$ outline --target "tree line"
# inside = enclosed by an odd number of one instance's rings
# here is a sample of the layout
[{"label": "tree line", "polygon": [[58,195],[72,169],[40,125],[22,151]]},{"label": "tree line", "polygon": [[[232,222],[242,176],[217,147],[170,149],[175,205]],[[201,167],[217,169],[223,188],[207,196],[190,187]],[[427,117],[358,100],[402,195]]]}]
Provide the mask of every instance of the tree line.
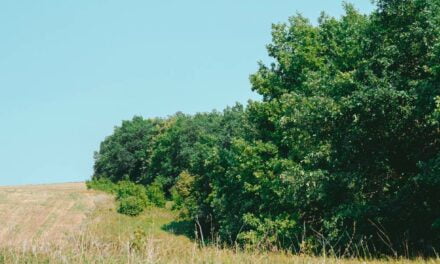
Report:
[{"label": "tree line", "polygon": [[95,157],[93,181],[130,182],[145,186],[155,186],[155,193],[162,192],[163,196],[174,201],[174,206],[183,216],[195,222],[201,234],[213,234],[224,243],[271,249],[287,249],[299,252],[320,252],[327,249],[340,256],[378,254],[399,255],[434,254],[440,247],[440,0],[377,0],[375,11],[367,15],[359,13],[352,5],[346,4],[344,15],[337,19],[322,13],[316,25],[301,15],[295,15],[285,23],[272,25],[272,42],[266,47],[274,62],[268,65],[260,63],[258,71],[250,76],[252,90],[263,96],[261,101],[249,101],[247,105],[236,104],[223,110],[189,115],[180,113],[164,118],[148,118],[136,117],[115,128],[114,133],[103,141]]}]

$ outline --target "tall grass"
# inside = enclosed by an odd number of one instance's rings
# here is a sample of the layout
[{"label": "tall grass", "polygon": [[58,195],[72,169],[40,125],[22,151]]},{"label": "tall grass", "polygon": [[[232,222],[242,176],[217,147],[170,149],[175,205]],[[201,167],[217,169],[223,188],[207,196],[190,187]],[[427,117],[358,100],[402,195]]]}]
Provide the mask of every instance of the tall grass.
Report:
[{"label": "tall grass", "polygon": [[[190,239],[177,230],[173,230],[172,222],[175,218],[175,214],[167,209],[151,208],[136,217],[125,216],[117,213],[113,204],[102,204],[95,210],[82,230],[75,235],[66,239],[63,243],[46,241],[30,244],[24,244],[19,247],[0,249],[0,263],[343,263],[405,263],[440,263],[440,259],[432,259],[428,260],[418,259],[411,260],[405,259],[345,259],[325,256],[315,257],[304,255],[296,255],[286,252],[261,252],[253,250],[246,250],[239,247],[231,248],[225,248],[215,243],[202,247],[200,243]],[[179,229],[178,224],[174,228]]]}]

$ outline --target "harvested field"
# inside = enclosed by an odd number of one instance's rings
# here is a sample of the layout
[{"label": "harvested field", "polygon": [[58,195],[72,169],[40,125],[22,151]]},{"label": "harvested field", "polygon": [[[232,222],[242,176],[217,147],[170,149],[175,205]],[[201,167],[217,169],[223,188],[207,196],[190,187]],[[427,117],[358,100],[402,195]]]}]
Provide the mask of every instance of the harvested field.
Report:
[{"label": "harvested field", "polygon": [[111,199],[108,195],[87,190],[84,183],[68,183],[64,184],[35,185],[4,187],[0,187],[0,218],[3,222],[0,226],[0,247],[25,247],[29,246],[42,245],[46,243],[63,243],[73,234],[79,232],[88,215],[96,208],[96,203]]}]

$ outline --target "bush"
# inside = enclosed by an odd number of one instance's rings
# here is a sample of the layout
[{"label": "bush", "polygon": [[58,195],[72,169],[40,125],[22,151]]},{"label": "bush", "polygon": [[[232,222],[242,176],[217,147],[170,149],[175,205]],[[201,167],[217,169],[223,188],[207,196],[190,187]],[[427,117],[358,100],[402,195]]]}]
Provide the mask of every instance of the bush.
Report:
[{"label": "bush", "polygon": [[109,193],[115,193],[117,188],[116,189],[117,185],[107,178],[101,178],[97,179],[94,179],[90,181],[86,181],[86,183],[87,189],[91,189],[103,191]]},{"label": "bush", "polygon": [[[189,214],[188,210],[195,207],[193,199],[190,198],[193,192],[194,178],[191,174],[186,171],[182,171],[177,179],[175,184],[171,190],[172,199],[174,203],[173,209],[180,210],[182,215],[184,216]],[[194,205],[190,205],[191,202]]]},{"label": "bush", "polygon": [[146,194],[150,202],[155,205],[159,207],[164,207],[166,202],[165,195],[163,191],[163,188],[162,183],[161,185],[159,181],[154,181],[154,182],[146,187]]},{"label": "bush", "polygon": [[134,183],[129,181],[120,181],[117,186],[116,193],[116,199],[118,200],[122,200],[129,197],[133,196],[138,198],[142,202],[144,207],[145,207],[149,204],[148,202],[148,198],[146,194],[146,190],[144,186],[139,184]]},{"label": "bush", "polygon": [[138,197],[134,196],[129,196],[121,199],[119,203],[118,211],[119,213],[131,216],[136,216],[138,215],[144,210],[145,206],[144,207],[145,201]]},{"label": "bush", "polygon": [[116,198],[119,202],[118,212],[126,215],[135,216],[141,213],[150,203],[146,194],[146,190],[144,186],[139,184],[134,183],[129,181],[122,181],[117,184],[116,193]]}]

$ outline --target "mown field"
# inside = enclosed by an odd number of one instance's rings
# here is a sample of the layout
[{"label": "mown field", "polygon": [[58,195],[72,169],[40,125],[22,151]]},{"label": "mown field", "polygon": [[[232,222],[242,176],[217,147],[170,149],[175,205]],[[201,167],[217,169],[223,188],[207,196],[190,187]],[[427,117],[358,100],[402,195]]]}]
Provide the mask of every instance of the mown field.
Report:
[{"label": "mown field", "polygon": [[66,184],[26,186],[14,187],[0,187],[0,263],[384,263],[440,263],[439,259],[422,260],[386,259],[367,260],[353,259],[339,259],[328,256],[314,257],[288,254],[284,252],[256,252],[237,249],[225,249],[218,245],[213,245],[202,247],[193,240],[192,226],[184,221],[180,221],[175,213],[168,209],[150,208],[137,217],[130,217],[116,213],[113,197],[97,191],[87,190],[83,183],[68,183]]}]

